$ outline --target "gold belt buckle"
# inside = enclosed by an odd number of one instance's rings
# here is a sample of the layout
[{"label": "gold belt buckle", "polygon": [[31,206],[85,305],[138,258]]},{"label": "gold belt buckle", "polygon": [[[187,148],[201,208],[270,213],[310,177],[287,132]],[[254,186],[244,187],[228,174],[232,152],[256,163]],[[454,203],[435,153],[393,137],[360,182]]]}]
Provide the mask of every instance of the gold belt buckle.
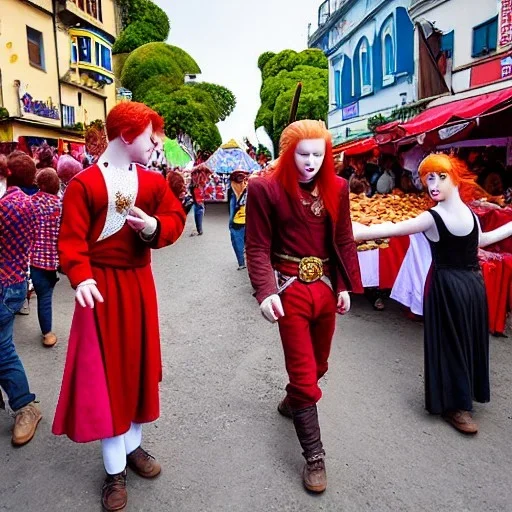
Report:
[{"label": "gold belt buckle", "polygon": [[321,259],[316,257],[311,256],[302,258],[299,263],[299,278],[302,282],[307,283],[312,283],[320,279],[324,274],[323,267],[323,263]]}]

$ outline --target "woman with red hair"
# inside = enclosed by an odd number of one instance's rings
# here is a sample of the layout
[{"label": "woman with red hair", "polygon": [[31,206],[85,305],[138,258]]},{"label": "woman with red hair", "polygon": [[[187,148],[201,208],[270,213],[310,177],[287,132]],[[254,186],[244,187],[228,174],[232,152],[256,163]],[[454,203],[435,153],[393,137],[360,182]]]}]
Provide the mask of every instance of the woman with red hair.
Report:
[{"label": "woman with red hair", "polygon": [[246,210],[246,256],[249,275],[263,316],[269,321],[278,323],[289,380],[286,396],[278,406],[278,412],[292,419],[306,462],[303,472],[303,483],[308,490],[321,493],[326,489],[325,455],[321,439],[316,405],[322,394],[317,382],[327,371],[329,353],[334,332],[336,311],[344,315],[350,308],[349,291],[362,291],[357,254],[350,219],[348,183],[335,175],[331,136],[322,121],[302,120],[291,124],[283,132],[280,142],[280,156],[269,174],[249,180]]},{"label": "woman with red hair", "polygon": [[490,232],[482,233],[477,218],[465,203],[487,195],[475,182],[464,163],[454,157],[443,154],[432,154],[420,163],[419,174],[431,197],[438,205],[414,218],[396,224],[386,223],[380,225],[364,226],[354,223],[356,241],[424,233],[430,245],[433,263],[425,288],[424,306],[425,394],[426,409],[432,414],[440,414],[458,431],[468,434],[476,434],[479,428],[472,417],[473,400],[483,403],[490,401],[489,374],[489,343],[486,292],[477,256],[478,248],[488,246],[512,235],[512,222]]}]

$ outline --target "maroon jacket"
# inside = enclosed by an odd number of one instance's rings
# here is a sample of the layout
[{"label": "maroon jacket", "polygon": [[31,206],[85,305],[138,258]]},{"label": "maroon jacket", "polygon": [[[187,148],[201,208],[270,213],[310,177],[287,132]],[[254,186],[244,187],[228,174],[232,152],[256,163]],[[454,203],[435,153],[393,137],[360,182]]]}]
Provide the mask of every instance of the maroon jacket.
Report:
[{"label": "maroon jacket", "polygon": [[[311,252],[311,240],[303,207],[298,201],[291,199],[279,182],[267,177],[249,179],[248,194],[246,208],[246,256],[250,280],[256,292],[255,296],[260,304],[268,296],[276,293],[277,289],[274,271],[275,253],[286,254],[299,257],[314,256]],[[336,178],[340,189],[340,196],[338,220],[335,226],[328,217],[331,233],[329,250],[330,256],[330,275],[334,290],[338,293],[346,290],[362,293],[362,285],[356,247],[353,236],[350,214],[348,182],[342,178]]]}]

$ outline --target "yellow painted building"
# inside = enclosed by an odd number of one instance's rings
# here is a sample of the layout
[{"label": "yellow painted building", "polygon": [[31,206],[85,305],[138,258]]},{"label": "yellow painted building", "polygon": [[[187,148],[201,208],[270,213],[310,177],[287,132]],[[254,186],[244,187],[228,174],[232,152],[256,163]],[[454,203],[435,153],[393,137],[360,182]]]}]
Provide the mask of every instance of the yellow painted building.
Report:
[{"label": "yellow painted building", "polygon": [[116,95],[111,48],[118,31],[116,0],[0,0],[0,143],[11,142],[20,142],[20,137],[29,138],[30,145],[45,140],[54,145],[60,142],[83,142],[83,127],[98,119],[105,120],[106,114],[116,103]]}]

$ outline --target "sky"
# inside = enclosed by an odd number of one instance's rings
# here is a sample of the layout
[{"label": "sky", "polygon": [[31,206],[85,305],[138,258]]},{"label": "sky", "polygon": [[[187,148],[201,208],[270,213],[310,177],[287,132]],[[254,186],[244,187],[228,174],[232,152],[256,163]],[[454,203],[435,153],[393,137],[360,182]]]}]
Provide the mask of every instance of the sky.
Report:
[{"label": "sky", "polygon": [[261,74],[257,66],[258,56],[266,51],[278,52],[285,49],[300,51],[307,48],[308,24],[312,23],[312,32],[316,27],[317,13],[321,0],[260,0],[249,2],[237,2],[233,0],[152,0],[166,12],[170,20],[171,28],[168,43],[179,47],[186,51],[195,59],[202,71],[197,81],[210,82],[225,86],[236,95],[237,107],[228,119],[218,125],[224,143],[233,138],[240,140],[247,136],[253,144],[258,143],[254,131],[254,121],[260,105],[259,93],[261,85]]}]

